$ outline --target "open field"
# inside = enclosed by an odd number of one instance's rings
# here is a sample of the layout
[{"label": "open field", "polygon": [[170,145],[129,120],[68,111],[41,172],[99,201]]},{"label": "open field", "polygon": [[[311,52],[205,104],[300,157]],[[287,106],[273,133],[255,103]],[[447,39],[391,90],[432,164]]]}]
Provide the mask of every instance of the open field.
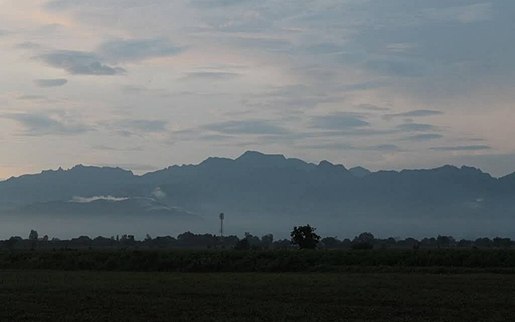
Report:
[{"label": "open field", "polygon": [[103,271],[157,271],[180,272],[362,272],[413,272],[436,273],[467,273],[480,272],[503,273],[515,274],[515,250],[509,249],[445,249],[423,250],[289,250],[247,251],[223,250],[140,250],[129,249],[101,250],[91,249],[89,250],[44,250],[0,252],[0,269],[88,270]]},{"label": "open field", "polygon": [[0,272],[0,303],[0,320],[5,321],[366,321],[509,321],[515,314],[515,276],[498,274],[414,274],[382,273],[378,274],[340,273],[192,273],[44,271],[19,271],[5,270]]}]

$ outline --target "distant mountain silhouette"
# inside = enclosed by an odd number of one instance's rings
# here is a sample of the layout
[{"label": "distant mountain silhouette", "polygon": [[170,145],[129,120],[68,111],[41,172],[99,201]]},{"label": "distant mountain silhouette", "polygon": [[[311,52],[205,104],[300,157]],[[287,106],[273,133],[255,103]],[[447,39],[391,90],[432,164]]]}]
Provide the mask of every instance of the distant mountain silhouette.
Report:
[{"label": "distant mountain silhouette", "polygon": [[371,172],[371,171],[367,169],[360,166],[359,166],[349,169],[349,170],[354,176],[359,177],[364,177],[370,174]]},{"label": "distant mountain silhouette", "polygon": [[[57,214],[81,215],[116,214],[166,215],[185,218],[194,214],[207,218],[222,211],[231,214],[234,222],[245,226],[256,225],[264,228],[276,225],[310,221],[333,228],[344,225],[374,225],[392,230],[401,226],[423,231],[440,224],[464,231],[486,229],[490,231],[506,228],[515,218],[515,174],[497,179],[475,168],[448,166],[426,170],[381,171],[373,172],[361,167],[349,169],[326,161],[315,164],[279,155],[269,155],[249,150],[236,159],[209,158],[197,165],[174,166],[139,176],[119,168],[93,167],[79,165],[69,170],[51,170],[33,175],[27,175],[0,182],[0,208],[4,213]],[[97,196],[111,196],[114,200],[98,199],[87,203],[71,202],[79,198],[93,198]]]}]

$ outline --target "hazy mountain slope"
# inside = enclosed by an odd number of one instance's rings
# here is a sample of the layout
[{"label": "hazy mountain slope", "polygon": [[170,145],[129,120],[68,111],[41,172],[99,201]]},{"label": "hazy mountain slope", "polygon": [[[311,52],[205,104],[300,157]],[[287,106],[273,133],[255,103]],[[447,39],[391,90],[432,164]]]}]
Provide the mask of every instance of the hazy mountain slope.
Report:
[{"label": "hazy mountain slope", "polygon": [[[331,228],[340,225],[376,225],[380,227],[400,227],[408,223],[422,230],[436,223],[449,222],[453,225],[477,223],[478,230],[486,224],[501,228],[514,217],[515,203],[515,175],[497,179],[475,168],[447,166],[428,170],[413,170],[368,172],[364,169],[356,168],[351,171],[342,166],[323,161],[318,164],[307,163],[298,159],[290,159],[280,155],[270,155],[249,151],[236,159],[210,158],[197,165],[172,166],[165,169],[139,176],[118,168],[103,168],[78,166],[69,170],[45,171],[40,174],[13,178],[0,183],[0,203],[4,209],[12,207],[16,203],[16,214],[63,214],[89,216],[95,213],[162,215],[174,216],[176,207],[212,219],[221,211],[229,213],[233,223],[255,227],[259,225],[265,227],[299,221],[316,222]],[[77,197],[89,197],[108,196],[126,199],[116,201],[98,200],[84,204],[69,202]],[[160,211],[151,211],[141,204],[142,200],[162,207]]]},{"label": "hazy mountain slope", "polygon": [[0,183],[0,202],[23,203],[38,202],[56,200],[66,200],[71,199],[75,196],[119,195],[125,193],[128,186],[136,183],[136,178],[131,171],[124,170],[119,168],[95,167],[78,165],[67,171],[61,169],[44,171],[40,174],[26,175],[20,177],[12,178]]}]

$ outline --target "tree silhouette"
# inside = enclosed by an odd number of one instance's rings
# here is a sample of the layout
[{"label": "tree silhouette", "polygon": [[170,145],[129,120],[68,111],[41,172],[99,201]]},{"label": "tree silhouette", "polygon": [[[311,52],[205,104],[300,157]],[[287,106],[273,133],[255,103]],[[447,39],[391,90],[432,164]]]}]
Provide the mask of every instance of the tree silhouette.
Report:
[{"label": "tree silhouette", "polygon": [[305,226],[299,226],[298,228],[296,225],[290,235],[292,243],[298,245],[302,249],[315,249],[320,240],[320,236],[315,233],[315,228],[308,225]]},{"label": "tree silhouette", "polygon": [[34,230],[31,230],[29,234],[29,235],[28,239],[32,241],[37,241],[38,239],[38,232]]},{"label": "tree silhouette", "polygon": [[352,242],[352,248],[355,249],[372,249],[375,238],[374,235],[368,232],[363,232],[365,233],[361,233],[358,237],[357,235]]}]

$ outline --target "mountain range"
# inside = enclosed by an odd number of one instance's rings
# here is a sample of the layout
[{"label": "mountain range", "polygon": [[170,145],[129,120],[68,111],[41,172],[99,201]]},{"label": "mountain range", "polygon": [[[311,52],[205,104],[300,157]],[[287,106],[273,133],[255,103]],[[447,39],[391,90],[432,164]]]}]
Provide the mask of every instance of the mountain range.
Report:
[{"label": "mountain range", "polygon": [[496,178],[476,168],[448,166],[425,170],[379,171],[373,172],[361,167],[349,169],[326,161],[315,164],[282,156],[249,151],[234,159],[210,157],[198,165],[173,166],[139,176],[120,168],[98,167],[78,165],[68,170],[50,170],[35,174],[16,177],[0,182],[0,214],[21,218],[28,216],[71,218],[103,218],[107,220],[123,220],[124,216],[149,221],[157,217],[167,220],[174,225],[198,230],[214,226],[219,212],[226,212],[227,226],[235,232],[250,231],[275,232],[287,230],[291,226],[310,222],[329,234],[349,234],[370,229],[380,234],[414,235],[444,233],[467,236],[500,234],[515,235],[515,173],[501,178]]}]

